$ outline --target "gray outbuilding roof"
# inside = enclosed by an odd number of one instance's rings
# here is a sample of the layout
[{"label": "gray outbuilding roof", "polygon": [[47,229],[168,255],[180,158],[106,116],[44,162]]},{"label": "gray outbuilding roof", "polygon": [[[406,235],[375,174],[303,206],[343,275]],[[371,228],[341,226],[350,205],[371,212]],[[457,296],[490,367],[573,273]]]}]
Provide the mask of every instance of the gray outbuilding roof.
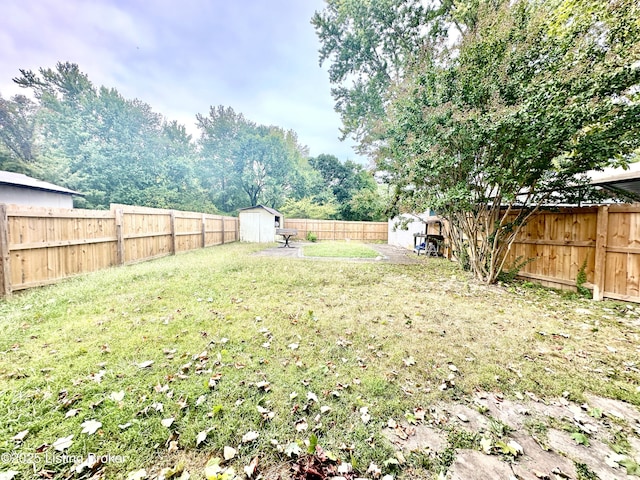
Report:
[{"label": "gray outbuilding roof", "polygon": [[82,195],[81,193],[47,182],[35,179],[26,175],[12,172],[0,171],[0,184],[1,184],[34,189],[54,192],[72,195]]},{"label": "gray outbuilding roof", "polygon": [[629,165],[629,169],[617,168],[607,168],[602,171],[590,172],[591,184],[605,188],[614,191],[622,191],[640,200],[640,161]]},{"label": "gray outbuilding roof", "polygon": [[252,209],[261,208],[265,210],[273,215],[277,216],[281,216],[282,214],[274,209],[263,205],[257,205],[255,206],[242,208],[238,210],[241,211],[248,210]]}]

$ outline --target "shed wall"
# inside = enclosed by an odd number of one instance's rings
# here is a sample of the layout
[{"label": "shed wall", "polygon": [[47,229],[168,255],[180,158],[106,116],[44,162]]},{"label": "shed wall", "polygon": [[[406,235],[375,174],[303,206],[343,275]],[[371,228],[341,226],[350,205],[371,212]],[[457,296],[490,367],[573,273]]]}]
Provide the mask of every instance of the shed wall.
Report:
[{"label": "shed wall", "polygon": [[73,208],[73,200],[71,195],[67,194],[53,192],[20,187],[9,185],[0,185],[0,203],[42,207],[51,208]]}]

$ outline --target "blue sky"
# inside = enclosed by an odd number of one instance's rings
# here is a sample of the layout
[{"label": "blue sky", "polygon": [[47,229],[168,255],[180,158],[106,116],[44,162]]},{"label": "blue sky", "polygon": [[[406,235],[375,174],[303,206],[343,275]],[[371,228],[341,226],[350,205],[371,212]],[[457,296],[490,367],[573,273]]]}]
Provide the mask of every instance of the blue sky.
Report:
[{"label": "blue sky", "polygon": [[177,120],[196,136],[195,113],[208,113],[210,106],[229,105],[255,122],[296,130],[301,144],[309,146],[311,156],[329,152],[341,159],[363,160],[355,154],[349,141],[339,142],[340,119],[334,111],[326,69],[318,65],[318,42],[310,20],[314,12],[323,8],[323,0],[45,0],[3,0],[0,18],[0,93],[6,98],[22,91],[10,79],[19,75],[19,69],[53,68],[58,61],[77,63],[95,85],[114,87],[126,98],[138,98],[169,119]]}]

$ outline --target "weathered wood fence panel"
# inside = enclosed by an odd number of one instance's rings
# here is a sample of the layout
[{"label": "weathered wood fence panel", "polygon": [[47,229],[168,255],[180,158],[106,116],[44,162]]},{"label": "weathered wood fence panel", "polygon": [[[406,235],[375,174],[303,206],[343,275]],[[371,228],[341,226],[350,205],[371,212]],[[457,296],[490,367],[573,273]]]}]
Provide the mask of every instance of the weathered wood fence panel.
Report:
[{"label": "weathered wood fence panel", "polygon": [[593,289],[595,299],[609,298],[636,302],[640,302],[640,205],[612,205],[597,207],[560,209],[556,211],[541,211],[522,228],[507,257],[507,267],[523,261],[530,260],[519,272],[519,276],[537,281],[545,285],[560,288],[575,288],[578,275],[584,264],[587,280],[586,287]]},{"label": "weathered wood fence panel", "polygon": [[74,209],[54,209],[0,204],[0,295],[6,295],[14,291],[49,284],[74,275],[91,272],[118,265],[128,264],[203,247],[236,241],[239,237],[237,218],[206,214],[120,205],[112,205],[110,211],[98,211]]},{"label": "weathered wood fence panel", "polygon": [[292,228],[298,230],[298,238],[305,239],[308,232],[312,232],[317,235],[318,240],[344,240],[348,239],[358,241],[387,241],[388,237],[388,222],[357,222],[325,220],[299,219],[289,219],[285,218],[284,228]]}]

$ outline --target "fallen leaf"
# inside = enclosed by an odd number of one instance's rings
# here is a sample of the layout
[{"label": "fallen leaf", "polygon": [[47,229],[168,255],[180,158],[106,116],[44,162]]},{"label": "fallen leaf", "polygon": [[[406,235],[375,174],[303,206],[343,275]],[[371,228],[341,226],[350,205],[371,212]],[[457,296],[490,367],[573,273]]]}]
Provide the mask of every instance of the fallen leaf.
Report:
[{"label": "fallen leaf", "polygon": [[373,478],[378,478],[380,477],[382,472],[381,470],[375,463],[371,462],[366,472],[366,473],[371,474]]},{"label": "fallen leaf", "polygon": [[54,449],[61,452],[67,449],[71,446],[73,442],[72,440],[74,436],[73,434],[67,437],[62,437],[56,440],[53,444]]},{"label": "fallen leaf", "polygon": [[237,450],[232,447],[228,446],[225,446],[223,450],[223,456],[226,461],[230,460],[234,458],[237,452]]},{"label": "fallen leaf", "polygon": [[270,390],[270,383],[266,381],[260,381],[255,384],[257,388],[267,392]]},{"label": "fallen leaf", "polygon": [[299,348],[299,344],[297,343],[292,343],[288,345],[288,348],[294,350],[298,349]]},{"label": "fallen leaf", "polygon": [[274,418],[275,417],[275,413],[276,412],[270,411],[259,405],[257,407],[258,412],[262,415],[262,416],[264,420],[270,420]]},{"label": "fallen leaf", "polygon": [[179,449],[178,445],[178,441],[174,441],[176,440],[169,442],[169,446],[167,450],[168,453],[172,453],[178,451]]},{"label": "fallen leaf", "polygon": [[302,418],[295,422],[295,429],[299,432],[301,432],[307,430],[308,426],[308,424],[305,418]]},{"label": "fallen leaf", "polygon": [[403,360],[404,365],[407,367],[415,365],[416,363],[415,359],[411,356],[408,357],[404,359]]},{"label": "fallen leaf", "polygon": [[161,424],[165,427],[168,428],[172,427],[171,426],[174,422],[175,418],[174,417],[171,417],[161,420]]},{"label": "fallen leaf", "polygon": [[121,391],[117,392],[112,392],[109,397],[109,398],[115,402],[120,402],[124,399],[125,393],[122,389]]},{"label": "fallen leaf", "polygon": [[154,361],[150,360],[149,360],[137,364],[137,367],[141,369],[143,369],[151,367],[154,363]]},{"label": "fallen leaf", "polygon": [[589,442],[588,437],[582,433],[576,432],[575,432],[571,434],[571,438],[578,444],[584,445],[586,447],[590,446]]},{"label": "fallen leaf", "polygon": [[259,433],[255,431],[250,431],[246,433],[245,433],[242,438],[242,443],[247,443],[251,442],[255,440],[259,437]]},{"label": "fallen leaf", "polygon": [[199,432],[196,437],[196,446],[198,446],[206,440],[208,434],[212,429],[213,428],[209,428],[207,429]]},{"label": "fallen leaf", "polygon": [[323,414],[330,412],[333,409],[329,406],[321,406],[320,408],[320,412]]},{"label": "fallen leaf", "polygon": [[76,416],[79,412],[79,410],[77,409],[72,409],[66,412],[68,413],[65,414],[65,418],[70,418]]},{"label": "fallen leaf", "polygon": [[200,395],[202,396],[199,396],[195,403],[195,406],[199,406],[205,402],[206,400],[206,396],[204,395]]},{"label": "fallen leaf", "polygon": [[119,424],[118,427],[123,430],[125,430],[133,425],[129,422],[124,424]]},{"label": "fallen leaf", "polygon": [[29,430],[28,429],[20,432],[13,436],[12,439],[13,440],[16,442],[22,442],[28,434],[29,432]]},{"label": "fallen leaf", "polygon": [[102,423],[95,420],[90,420],[83,422],[80,426],[83,428],[81,433],[86,433],[84,434],[90,435],[94,434],[102,425]]},{"label": "fallen leaf", "polygon": [[361,420],[366,424],[370,421],[371,417],[369,413],[368,412],[368,407],[361,407],[359,411],[361,415]]},{"label": "fallen leaf", "polygon": [[480,440],[480,445],[482,449],[485,454],[490,454],[493,446],[493,442],[492,442],[491,438],[486,437],[482,437]]},{"label": "fallen leaf", "polygon": [[314,393],[310,391],[308,392],[307,393],[307,399],[316,403],[318,403],[318,398],[315,393]]},{"label": "fallen leaf", "polygon": [[252,459],[252,460],[249,465],[245,466],[244,469],[243,469],[248,478],[252,478],[257,468],[259,458],[257,456]]},{"label": "fallen leaf", "polygon": [[294,442],[290,443],[285,447],[284,452],[287,456],[292,457],[293,455],[298,456],[301,452],[302,450],[298,444]]},{"label": "fallen leaf", "polygon": [[515,451],[517,455],[523,455],[524,453],[523,447],[517,442],[513,440],[511,440],[506,444],[510,447]]}]

